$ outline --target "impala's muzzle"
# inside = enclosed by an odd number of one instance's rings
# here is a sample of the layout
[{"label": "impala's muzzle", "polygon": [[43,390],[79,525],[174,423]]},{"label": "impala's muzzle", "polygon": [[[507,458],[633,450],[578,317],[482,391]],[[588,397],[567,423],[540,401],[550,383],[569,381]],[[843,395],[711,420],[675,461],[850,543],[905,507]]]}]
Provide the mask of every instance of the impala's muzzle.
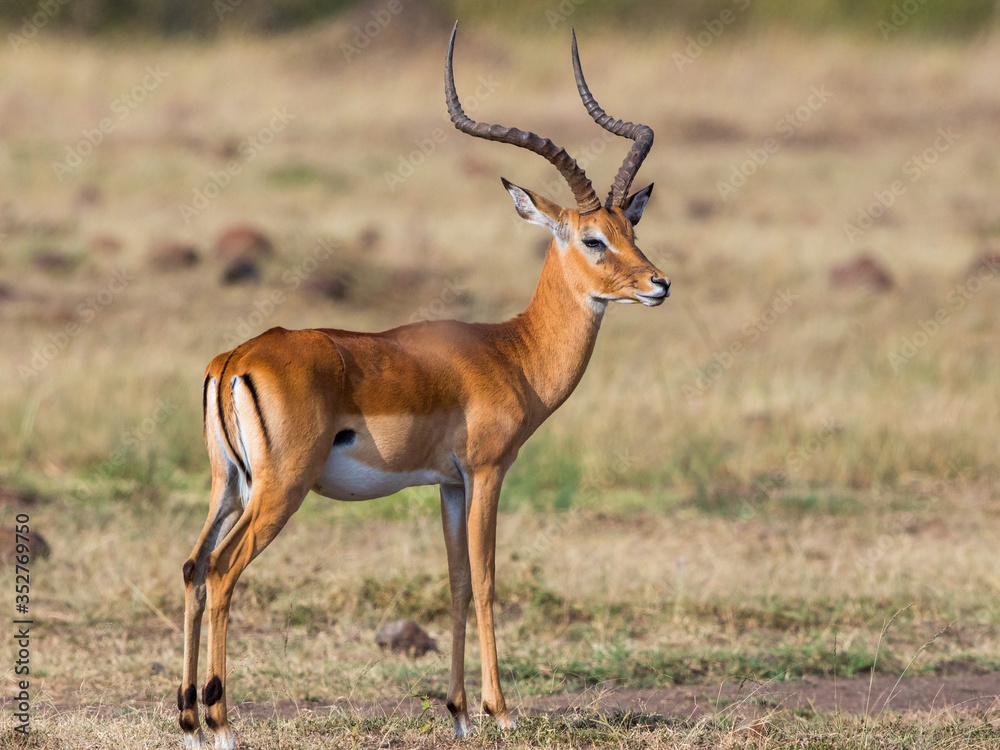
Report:
[{"label": "impala's muzzle", "polygon": [[650,279],[653,289],[651,292],[643,293],[636,292],[637,299],[643,304],[650,307],[660,305],[670,295],[670,280],[655,276]]}]

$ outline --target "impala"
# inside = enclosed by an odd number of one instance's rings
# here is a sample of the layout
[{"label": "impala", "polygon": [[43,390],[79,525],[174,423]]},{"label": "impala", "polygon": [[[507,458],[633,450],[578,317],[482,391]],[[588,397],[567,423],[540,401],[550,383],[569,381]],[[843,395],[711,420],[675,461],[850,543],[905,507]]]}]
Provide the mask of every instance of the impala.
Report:
[{"label": "impala", "polygon": [[208,365],[203,388],[204,433],[212,469],[210,510],[199,539],[182,569],[185,586],[185,640],[183,681],[177,692],[181,723],[188,747],[203,747],[204,737],[199,725],[196,681],[201,620],[208,605],[208,671],[202,695],[207,726],[214,731],[216,748],[234,748],[226,707],[226,637],[233,587],[248,564],[274,539],[310,491],[345,502],[388,496],[410,486],[438,484],[440,492],[453,612],[451,670],[447,702],[457,737],[472,733],[464,684],[465,636],[470,600],[475,599],[482,663],[482,709],[505,728],[514,727],[499,682],[493,615],[497,507],[503,479],[525,441],[570,395],[586,370],[608,302],[660,305],[669,295],[670,283],[636,246],[634,229],[651,194],[652,185],[629,196],[631,182],[653,142],[650,127],[611,119],[594,99],[582,74],[574,34],[572,56],[578,90],[591,117],[606,130],[634,141],[603,207],[587,176],[565,150],[533,133],[474,121],[465,115],[455,89],[452,67],[456,27],[451,36],[445,66],[446,101],[454,126],[468,135],[523,147],[550,160],[571,187],[578,208],[565,208],[503,179],[519,216],[552,232],[537,288],[527,310],[505,323],[484,324],[443,321],[415,323],[377,334],[325,329],[290,331],[277,327],[217,357]]}]

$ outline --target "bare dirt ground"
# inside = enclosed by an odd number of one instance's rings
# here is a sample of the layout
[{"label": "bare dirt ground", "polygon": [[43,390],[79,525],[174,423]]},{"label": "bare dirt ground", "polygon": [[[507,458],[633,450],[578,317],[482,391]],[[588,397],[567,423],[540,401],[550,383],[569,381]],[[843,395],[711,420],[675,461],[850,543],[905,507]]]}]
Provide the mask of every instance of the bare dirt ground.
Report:
[{"label": "bare dirt ground", "polygon": [[657,689],[589,692],[577,695],[547,696],[525,701],[528,713],[557,711],[570,708],[591,708],[607,713],[628,711],[677,716],[699,717],[708,713],[725,712],[743,716],[757,715],[775,709],[816,712],[840,711],[853,714],[875,714],[886,711],[944,711],[957,708],[987,708],[995,704],[1000,693],[1000,674],[970,675],[972,674],[906,678],[898,682],[896,677],[836,679],[825,677],[814,677],[798,682],[736,683],[717,685],[672,685]]},{"label": "bare dirt ground", "polygon": [[[980,674],[962,673],[972,667],[956,663],[953,674],[899,678],[890,676],[842,678],[812,677],[796,682],[736,682],[717,685],[702,684],[674,685],[642,690],[595,688],[580,693],[527,697],[515,702],[515,714],[542,715],[582,712],[611,716],[626,714],[658,715],[666,718],[695,719],[714,714],[724,714],[735,720],[757,718],[779,709],[798,713],[835,712],[860,715],[914,712],[944,715],[950,712],[987,711],[995,707],[1000,699],[1000,673]],[[387,698],[376,701],[354,701],[347,699],[312,701],[239,702],[230,705],[231,721],[261,721],[275,718],[290,719],[343,713],[366,717],[407,717],[420,715],[424,710],[420,697],[402,697],[398,699]],[[53,705],[50,710],[56,714],[89,709],[86,713],[115,712],[112,706]],[[130,710],[141,709],[143,701],[129,705]],[[437,701],[440,713],[445,714],[443,702]]]},{"label": "bare dirt ground", "polygon": [[[533,715],[585,710],[608,714],[628,712],[690,718],[721,712],[743,717],[757,716],[778,709],[802,712],[842,712],[856,714],[894,712],[943,712],[954,709],[988,709],[1000,701],[1000,674],[957,674],[902,679],[888,677],[839,679],[816,677],[797,682],[729,683],[718,685],[669,685],[661,688],[640,690],[598,688],[579,693],[532,697],[521,700],[519,712]],[[357,704],[346,700],[321,703],[242,703],[232,707],[233,714],[244,718],[266,719],[274,717],[291,718],[305,711],[322,714],[332,709],[375,715],[419,715],[423,709],[419,698],[403,698],[398,701],[387,700]]]}]

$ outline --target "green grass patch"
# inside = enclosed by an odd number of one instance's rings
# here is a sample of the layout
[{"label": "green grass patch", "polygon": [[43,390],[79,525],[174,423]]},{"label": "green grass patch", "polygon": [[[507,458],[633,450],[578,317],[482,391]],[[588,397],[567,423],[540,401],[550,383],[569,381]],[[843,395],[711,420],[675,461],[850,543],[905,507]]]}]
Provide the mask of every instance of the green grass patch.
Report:
[{"label": "green grass patch", "polygon": [[501,507],[506,510],[525,508],[538,511],[563,510],[572,507],[583,476],[583,467],[578,458],[578,452],[571,443],[556,441],[548,435],[540,435],[526,445],[505,479],[501,501]]},{"label": "green grass patch", "polygon": [[289,189],[316,184],[321,185],[328,190],[334,193],[344,192],[350,185],[350,179],[342,174],[320,168],[310,164],[296,162],[273,168],[266,173],[265,179],[268,186],[278,189]]},{"label": "green grass patch", "polygon": [[[835,654],[832,639],[828,645],[817,638],[815,642],[802,645],[785,645],[763,651],[722,648],[692,650],[675,648],[638,649],[623,641],[591,646],[584,649],[550,648],[502,657],[501,668],[504,678],[516,684],[522,693],[534,695],[565,691],[573,692],[600,686],[636,689],[660,687],[669,684],[708,683],[747,679],[760,681],[798,679],[806,675],[834,675],[849,677],[870,672],[874,663],[874,653],[858,646]],[[884,649],[879,653],[878,670],[890,674],[899,674],[906,662]]]}]

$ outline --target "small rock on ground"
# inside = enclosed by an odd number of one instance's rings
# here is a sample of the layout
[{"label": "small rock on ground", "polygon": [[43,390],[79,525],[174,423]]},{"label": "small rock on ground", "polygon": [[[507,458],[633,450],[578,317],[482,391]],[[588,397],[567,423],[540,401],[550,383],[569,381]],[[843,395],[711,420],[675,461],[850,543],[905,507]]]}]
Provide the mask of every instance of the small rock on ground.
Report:
[{"label": "small rock on ground", "polygon": [[375,637],[376,644],[382,648],[400,652],[410,652],[419,657],[429,651],[437,651],[437,645],[433,638],[417,624],[410,620],[400,620],[382,625]]}]

